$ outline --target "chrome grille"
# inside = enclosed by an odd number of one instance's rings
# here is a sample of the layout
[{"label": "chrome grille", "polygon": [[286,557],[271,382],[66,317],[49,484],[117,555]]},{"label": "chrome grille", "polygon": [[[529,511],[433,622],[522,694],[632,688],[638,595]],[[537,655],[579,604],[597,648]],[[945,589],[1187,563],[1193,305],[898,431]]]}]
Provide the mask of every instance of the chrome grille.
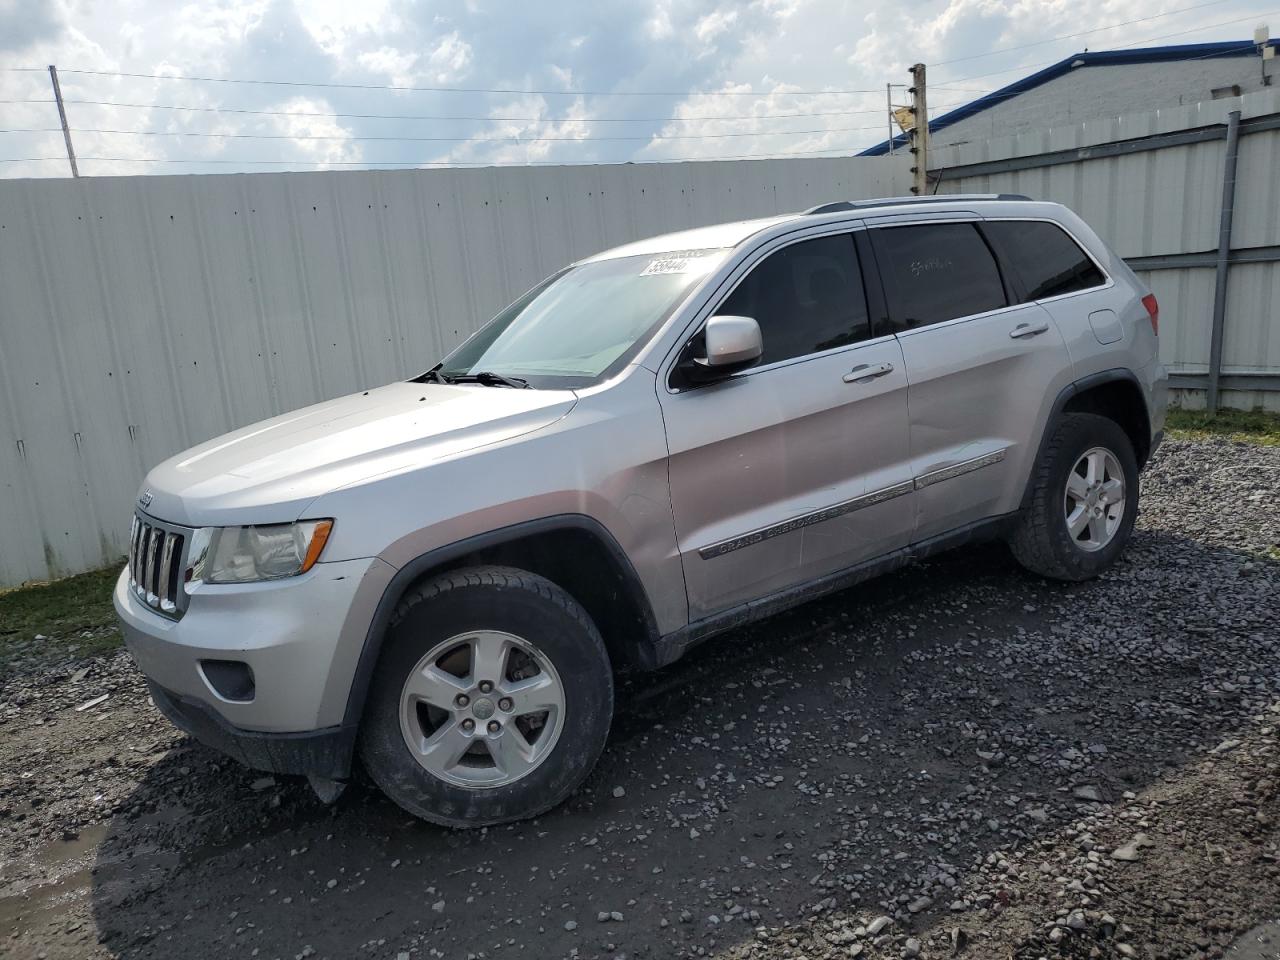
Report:
[{"label": "chrome grille", "polygon": [[162,523],[144,515],[134,515],[131,531],[128,561],[131,588],[140,600],[161,614],[177,619],[185,608],[184,573],[183,561],[189,540],[186,530]]}]

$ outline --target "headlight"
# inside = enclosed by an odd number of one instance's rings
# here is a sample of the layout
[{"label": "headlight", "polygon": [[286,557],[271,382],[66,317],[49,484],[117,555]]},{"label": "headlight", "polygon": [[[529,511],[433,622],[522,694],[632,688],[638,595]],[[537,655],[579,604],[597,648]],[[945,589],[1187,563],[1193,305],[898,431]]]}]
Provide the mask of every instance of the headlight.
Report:
[{"label": "headlight", "polygon": [[286,578],[306,572],[316,563],[332,529],[333,520],[306,520],[288,524],[197,529],[193,536],[187,576],[188,581],[201,581],[213,584],[242,583]]}]

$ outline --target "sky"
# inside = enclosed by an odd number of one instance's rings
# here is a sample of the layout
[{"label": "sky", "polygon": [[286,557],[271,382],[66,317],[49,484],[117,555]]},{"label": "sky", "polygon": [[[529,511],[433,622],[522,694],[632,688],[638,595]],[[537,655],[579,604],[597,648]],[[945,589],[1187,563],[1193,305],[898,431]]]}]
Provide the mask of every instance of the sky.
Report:
[{"label": "sky", "polygon": [[935,116],[1078,51],[1250,38],[1259,22],[1280,23],[1280,0],[671,0],[595,0],[591,2],[464,0],[212,0],[196,3],[127,0],[0,0],[0,177],[66,176],[69,172],[47,66],[56,63],[82,174],[105,175],[436,165],[612,162],[853,153],[888,136],[885,83],[905,84],[911,63],[928,64],[931,113]]}]

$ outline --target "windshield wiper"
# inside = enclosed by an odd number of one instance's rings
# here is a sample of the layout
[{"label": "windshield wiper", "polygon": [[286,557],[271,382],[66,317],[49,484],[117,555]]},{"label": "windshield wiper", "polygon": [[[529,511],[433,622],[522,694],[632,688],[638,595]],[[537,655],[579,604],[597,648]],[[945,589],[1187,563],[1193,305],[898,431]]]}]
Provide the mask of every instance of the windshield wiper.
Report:
[{"label": "windshield wiper", "polygon": [[440,370],[440,365],[437,365],[420,376],[415,379],[419,382],[434,382],[444,384],[452,383],[453,379],[444,374]]},{"label": "windshield wiper", "polygon": [[519,389],[526,389],[530,387],[528,381],[522,378],[505,376],[491,371],[479,371],[466,374],[450,376],[444,382],[453,384],[462,383],[476,383],[487,386],[504,386]]}]

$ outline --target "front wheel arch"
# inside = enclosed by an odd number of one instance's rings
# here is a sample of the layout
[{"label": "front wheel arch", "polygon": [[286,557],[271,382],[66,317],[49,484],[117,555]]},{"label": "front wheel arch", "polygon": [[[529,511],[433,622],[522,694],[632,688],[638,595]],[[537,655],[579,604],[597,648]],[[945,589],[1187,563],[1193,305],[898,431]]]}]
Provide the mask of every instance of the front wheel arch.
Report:
[{"label": "front wheel arch", "polygon": [[[659,634],[652,607],[634,566],[614,537],[599,521],[582,514],[564,514],[533,520],[494,530],[431,550],[405,564],[387,584],[371,620],[351,684],[344,716],[343,726],[355,728],[363,716],[371,680],[393,616],[402,598],[417,585],[441,573],[464,566],[499,565],[518,568],[548,579],[579,601],[598,626],[615,669],[656,667],[655,650]],[[564,548],[568,543],[579,549],[571,552],[585,570],[608,578],[593,591],[560,570],[550,569],[546,558],[569,553]]]},{"label": "front wheel arch", "polygon": [[[533,573],[499,566],[470,566],[452,569],[422,581],[400,599],[376,667],[359,733],[361,764],[383,793],[415,817],[453,827],[478,827],[534,817],[562,802],[586,779],[604,747],[613,716],[613,670],[601,637],[583,607],[557,585]],[[534,728],[520,728],[521,721],[539,717]]]}]

